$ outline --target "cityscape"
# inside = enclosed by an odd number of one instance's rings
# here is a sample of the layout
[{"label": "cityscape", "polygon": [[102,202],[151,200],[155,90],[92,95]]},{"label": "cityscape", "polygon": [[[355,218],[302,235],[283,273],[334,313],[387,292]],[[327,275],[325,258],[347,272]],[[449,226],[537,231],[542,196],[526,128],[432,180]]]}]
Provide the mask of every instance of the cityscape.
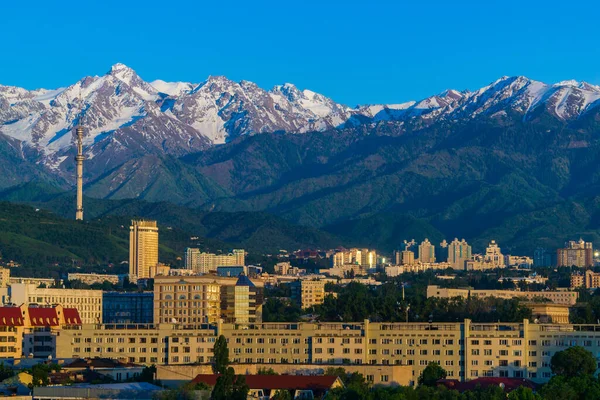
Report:
[{"label": "cityscape", "polygon": [[115,399],[177,400],[600,400],[600,86],[597,20],[600,4],[538,2],[386,2],[192,2],[83,2],[35,0],[0,4],[2,44],[0,65],[0,398],[39,400]]}]

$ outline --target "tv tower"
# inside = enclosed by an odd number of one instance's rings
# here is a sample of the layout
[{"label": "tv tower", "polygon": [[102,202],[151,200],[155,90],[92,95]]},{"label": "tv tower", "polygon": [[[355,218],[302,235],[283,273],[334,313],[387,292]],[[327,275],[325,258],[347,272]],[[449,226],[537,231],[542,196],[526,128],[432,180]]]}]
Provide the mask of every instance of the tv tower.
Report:
[{"label": "tv tower", "polygon": [[83,220],[83,177],[83,161],[85,160],[85,156],[83,154],[83,139],[84,129],[81,122],[80,122],[76,128],[77,142],[77,155],[75,158],[77,165],[76,173],[77,185],[77,193],[76,216],[76,220]]}]

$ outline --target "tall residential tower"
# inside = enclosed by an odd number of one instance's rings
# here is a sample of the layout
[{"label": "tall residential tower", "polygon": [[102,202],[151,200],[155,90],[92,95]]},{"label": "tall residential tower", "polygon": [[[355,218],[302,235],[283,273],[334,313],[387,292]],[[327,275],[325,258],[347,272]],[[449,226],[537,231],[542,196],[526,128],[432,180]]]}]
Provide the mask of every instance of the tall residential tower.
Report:
[{"label": "tall residential tower", "polygon": [[150,268],[158,266],[158,229],[156,221],[140,220],[132,220],[130,231],[129,271],[130,280],[134,281],[138,279],[152,278]]}]

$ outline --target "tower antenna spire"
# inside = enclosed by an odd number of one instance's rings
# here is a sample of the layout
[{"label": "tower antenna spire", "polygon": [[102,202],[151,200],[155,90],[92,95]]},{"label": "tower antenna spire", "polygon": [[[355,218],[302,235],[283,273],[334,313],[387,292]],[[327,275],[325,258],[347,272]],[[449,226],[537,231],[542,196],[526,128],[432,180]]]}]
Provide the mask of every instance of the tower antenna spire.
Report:
[{"label": "tower antenna spire", "polygon": [[77,150],[77,154],[75,158],[76,162],[77,199],[76,202],[76,220],[83,220],[83,162],[86,158],[83,154],[83,137],[84,133],[83,120],[84,111],[83,102],[81,94],[81,86],[79,89],[79,104],[80,110],[78,122],[76,129]]}]

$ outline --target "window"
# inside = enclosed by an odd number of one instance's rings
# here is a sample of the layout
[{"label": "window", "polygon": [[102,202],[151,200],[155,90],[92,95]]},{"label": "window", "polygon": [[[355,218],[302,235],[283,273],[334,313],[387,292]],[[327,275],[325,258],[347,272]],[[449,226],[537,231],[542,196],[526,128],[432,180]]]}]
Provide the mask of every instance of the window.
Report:
[{"label": "window", "polygon": [[452,356],[454,354],[453,350],[446,350],[446,355]]},{"label": "window", "polygon": [[472,340],[471,343],[473,345],[479,345],[479,340]]},{"label": "window", "polygon": [[472,349],[471,354],[474,356],[479,356],[480,354],[479,349]]}]

